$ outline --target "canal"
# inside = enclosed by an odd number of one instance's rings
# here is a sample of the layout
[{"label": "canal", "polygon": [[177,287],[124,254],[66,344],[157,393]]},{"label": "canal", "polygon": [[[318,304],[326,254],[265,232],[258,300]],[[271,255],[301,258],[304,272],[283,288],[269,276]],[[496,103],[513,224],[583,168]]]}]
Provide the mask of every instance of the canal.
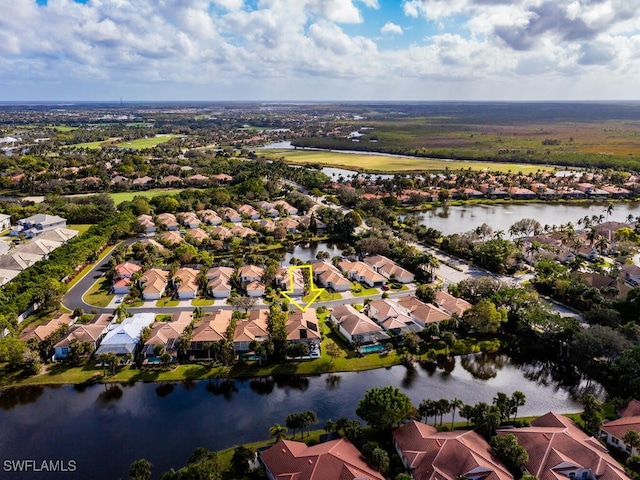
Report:
[{"label": "canal", "polygon": [[[542,414],[549,411],[574,412],[581,409],[575,398],[587,384],[579,378],[570,381],[554,379],[545,365],[517,365],[506,355],[478,355],[459,357],[445,369],[429,371],[419,367],[412,369],[400,366],[363,372],[288,378],[272,378],[251,380],[186,382],[173,384],[134,384],[96,385],[84,388],[70,386],[50,387],[28,387],[6,390],[0,394],[0,451],[4,460],[26,459],[76,461],[77,471],[64,474],[63,478],[94,479],[126,478],[130,463],[144,457],[154,465],[154,479],[170,468],[177,468],[184,464],[193,450],[201,445],[212,450],[220,450],[240,443],[265,439],[270,426],[276,423],[284,424],[287,414],[311,409],[317,412],[320,429],[327,420],[345,416],[353,419],[358,401],[369,388],[394,385],[409,395],[416,407],[424,398],[458,398],[471,405],[480,401],[490,403],[498,391],[510,394],[516,390],[524,391],[528,403],[518,411],[520,415]],[[62,474],[39,473],[38,478],[62,478]],[[30,478],[19,474],[3,472],[2,478]]]}]

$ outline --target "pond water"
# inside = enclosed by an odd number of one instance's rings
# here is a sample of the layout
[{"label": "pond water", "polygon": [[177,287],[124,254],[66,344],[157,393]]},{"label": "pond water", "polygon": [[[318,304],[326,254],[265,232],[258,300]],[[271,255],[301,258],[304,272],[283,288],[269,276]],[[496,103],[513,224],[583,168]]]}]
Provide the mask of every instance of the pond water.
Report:
[{"label": "pond water", "polygon": [[[446,235],[466,232],[486,223],[491,226],[494,231],[503,230],[507,239],[509,227],[519,220],[526,218],[532,218],[538,221],[543,228],[546,223],[548,226],[565,224],[571,222],[578,228],[577,221],[583,217],[603,214],[608,203],[602,202],[578,202],[574,203],[501,203],[438,207],[427,211],[416,214],[421,224],[439,230]],[[636,202],[613,203],[614,209],[613,213],[607,217],[609,221],[626,222],[629,214],[640,217],[640,204]]]},{"label": "pond water", "polygon": [[[368,388],[395,385],[408,395],[416,406],[425,398],[458,398],[471,405],[480,401],[490,402],[497,392],[523,391],[527,398],[527,404],[518,411],[520,415],[542,414],[549,411],[574,412],[581,409],[574,399],[586,385],[579,379],[556,381],[545,365],[516,366],[507,355],[473,355],[458,358],[436,370],[410,369],[400,366],[363,372],[304,377],[208,382],[187,382],[175,384],[135,384],[97,385],[82,389],[71,387],[28,387],[4,391],[0,395],[0,451],[4,460],[24,459],[76,461],[77,471],[64,474],[64,478],[99,479],[125,478],[131,462],[143,457],[154,464],[155,479],[163,471],[183,465],[193,450],[200,445],[212,450],[220,450],[240,443],[265,439],[270,426],[276,423],[284,424],[287,414],[311,409],[317,412],[320,429],[327,420],[343,416],[354,418],[357,404]],[[60,478],[61,474],[38,473],[38,478]],[[24,475],[3,472],[2,478],[25,478]]]},{"label": "pond water", "polygon": [[316,255],[320,252],[326,252],[330,255],[329,259],[341,255],[341,252],[348,246],[344,243],[338,242],[307,242],[309,243],[299,244],[291,249],[283,249],[282,251],[285,255],[283,265],[289,265],[291,259],[296,258],[305,262],[311,262],[316,261]]}]

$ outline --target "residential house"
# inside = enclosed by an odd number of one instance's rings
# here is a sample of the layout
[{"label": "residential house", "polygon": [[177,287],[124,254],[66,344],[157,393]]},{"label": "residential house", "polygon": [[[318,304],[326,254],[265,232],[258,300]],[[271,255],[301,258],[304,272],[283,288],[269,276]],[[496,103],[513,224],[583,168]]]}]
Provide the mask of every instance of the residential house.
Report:
[{"label": "residential house", "polygon": [[298,209],[292,206],[287,202],[284,200],[278,200],[273,204],[276,209],[280,209],[285,213],[288,215],[297,215],[298,213]]},{"label": "residential house", "polygon": [[186,212],[181,215],[180,221],[181,219],[182,224],[191,229],[198,228],[201,224],[201,222],[195,213],[191,212]]},{"label": "residential house", "polygon": [[622,300],[627,298],[627,295],[632,288],[619,278],[612,278],[606,275],[594,272],[574,272],[573,276],[580,278],[589,286],[599,289],[605,298],[613,299],[613,298]]},{"label": "residential house", "polygon": [[513,480],[513,476],[502,462],[493,452],[490,446],[482,436],[473,430],[459,430],[451,432],[438,432],[435,427],[415,421],[411,421],[392,431],[394,445],[405,467],[414,480],[455,480],[459,478],[466,478],[476,480]]},{"label": "residential house", "polygon": [[115,294],[129,294],[133,276],[143,269],[140,265],[130,262],[125,262],[115,266],[115,270],[113,279],[112,290]]},{"label": "residential house", "polygon": [[342,292],[350,290],[351,283],[333,264],[323,261],[312,262],[312,268],[315,279],[320,285],[326,288],[330,288],[337,292]]},{"label": "residential house", "polygon": [[262,297],[265,293],[266,289],[266,285],[260,281],[252,281],[245,285],[245,289],[248,297]]},{"label": "residential house", "polygon": [[286,324],[287,338],[287,343],[305,343],[310,344],[314,343],[320,345],[321,337],[315,308],[307,308],[304,312],[298,309],[289,314]]},{"label": "residential house", "polygon": [[379,273],[386,278],[404,284],[410,283],[414,281],[414,274],[399,266],[397,263],[382,255],[374,255],[363,258],[363,262],[369,265],[378,273]]},{"label": "residential house", "polygon": [[302,269],[297,269],[281,268],[275,279],[276,286],[287,293],[292,296],[303,296],[305,289],[305,283]]},{"label": "residential house", "polygon": [[227,330],[231,321],[232,315],[232,310],[216,310],[205,316],[198,322],[194,326],[191,338],[191,342],[189,350],[190,354],[198,358],[209,358],[211,353],[207,344],[217,342],[227,339]]},{"label": "residential house", "polygon": [[156,230],[156,226],[151,215],[142,214],[137,217],[138,224],[140,224],[143,229],[145,234],[153,234]]},{"label": "residential house", "polygon": [[11,225],[11,215],[1,214],[0,215],[0,230],[2,230],[9,229]]},{"label": "residential house", "polygon": [[240,238],[244,238],[249,236],[253,236],[258,235],[256,231],[250,228],[246,227],[242,225],[234,225],[230,230],[233,235]]},{"label": "residential house", "polygon": [[186,181],[191,185],[195,185],[199,186],[206,185],[208,184],[210,180],[207,176],[200,174],[195,174],[188,177],[187,177]]},{"label": "residential house", "polygon": [[220,217],[214,210],[208,209],[206,210],[202,210],[197,212],[201,220],[208,225],[214,226],[222,224],[222,220]]},{"label": "residential house", "polygon": [[426,324],[433,323],[438,323],[451,317],[450,315],[437,307],[423,302],[419,300],[414,296],[410,295],[397,299],[398,304],[404,307],[409,312],[409,316],[424,329]]},{"label": "residential house", "polygon": [[245,216],[250,219],[252,220],[256,220],[260,218],[260,214],[253,206],[246,204],[244,204],[239,207],[238,208],[238,213]]},{"label": "residential house", "polygon": [[132,186],[140,188],[147,187],[149,184],[153,179],[150,177],[146,175],[142,177],[136,178],[132,181]]},{"label": "residential house", "polygon": [[625,188],[620,187],[612,185],[606,185],[602,186],[602,190],[608,193],[611,198],[627,198],[631,196],[631,191]]},{"label": "residential house", "polygon": [[571,420],[564,416],[550,412],[532,421],[530,427],[497,430],[498,435],[513,434],[519,443],[529,454],[529,459],[524,466],[525,471],[541,480],[558,480],[558,478],[567,478],[573,480],[592,480],[604,478],[608,480],[629,480],[629,476],[625,473],[624,468],[612,458],[605,447],[596,439],[586,434]]},{"label": "residential house", "polygon": [[232,287],[231,284],[231,278],[235,270],[231,267],[217,266],[209,269],[206,275],[208,281],[207,285],[209,293],[215,298],[226,298],[230,295]]},{"label": "residential house", "polygon": [[282,225],[287,232],[290,233],[294,233],[298,230],[299,222],[291,218],[284,218],[277,222],[277,225]]},{"label": "residential house", "polygon": [[160,239],[161,240],[170,245],[175,245],[180,243],[183,242],[183,239],[179,232],[175,230],[171,230],[173,231],[166,231],[161,234]]},{"label": "residential house", "polygon": [[640,266],[633,264],[626,264],[621,267],[621,271],[622,277],[625,282],[633,287],[636,287],[640,285]]},{"label": "residential house", "polygon": [[192,299],[196,297],[198,292],[199,287],[197,279],[199,272],[198,270],[191,268],[180,268],[174,273],[173,280],[174,285],[177,285],[176,289],[177,293],[177,298],[181,300],[188,299]]},{"label": "residential house", "polygon": [[333,324],[337,326],[340,333],[351,343],[368,344],[388,340],[389,336],[384,332],[383,328],[369,318],[365,314],[358,312],[352,305],[341,305],[333,308],[330,315],[330,319]]},{"label": "residential house", "polygon": [[435,303],[441,310],[450,315],[456,314],[458,317],[462,317],[465,311],[472,307],[472,304],[461,298],[456,297],[444,291],[437,291],[435,297]]},{"label": "residential house", "polygon": [[623,438],[628,431],[634,431],[640,434],[640,402],[637,400],[632,400],[625,408],[619,412],[621,418],[611,421],[606,421],[600,426],[599,438],[610,446],[623,451],[626,455],[640,455],[640,448],[637,444],[633,448],[628,444],[624,442]]},{"label": "residential house", "polygon": [[183,181],[180,177],[173,175],[170,175],[163,177],[160,182],[163,186],[176,186],[180,185],[184,182]]},{"label": "residential house", "polygon": [[372,300],[365,308],[366,313],[386,330],[398,335],[403,332],[410,331],[419,332],[423,328],[412,319],[406,309],[393,300],[387,299]]},{"label": "residential house", "polygon": [[266,216],[273,217],[271,218],[276,218],[278,217],[280,213],[273,204],[270,203],[265,201],[262,201],[258,203],[258,205],[259,209],[263,210]]},{"label": "residential house", "polygon": [[384,480],[384,476],[369,465],[360,452],[348,439],[340,438],[312,446],[308,446],[302,442],[283,440],[277,443],[270,448],[260,452],[260,459],[265,468],[268,478],[272,480],[328,480],[332,479],[347,480]]},{"label": "residential house", "polygon": [[156,216],[156,220],[159,224],[167,230],[172,231],[177,231],[179,228],[179,224],[177,220],[175,215],[171,213],[162,213]]},{"label": "residential house", "polygon": [[223,210],[223,215],[226,220],[233,223],[239,223],[242,221],[242,217],[235,209],[228,207]]},{"label": "residential house", "polygon": [[[326,232],[327,228],[327,225],[318,218],[314,217],[315,222],[316,224],[316,228],[318,233],[322,233]],[[311,220],[312,216],[310,215],[306,215],[302,217],[300,217],[299,222],[300,224],[305,226],[305,227],[309,228],[311,224]]]},{"label": "residential house", "polygon": [[143,275],[140,280],[142,287],[142,294],[143,300],[159,300],[165,292],[168,278],[168,272],[157,268],[153,268],[146,271]]},{"label": "residential house", "polygon": [[264,268],[254,265],[246,265],[239,268],[238,271],[239,276],[242,283],[246,283],[258,281],[261,281],[264,273]]},{"label": "residential house", "polygon": [[49,241],[58,242],[60,245],[65,243],[71,239],[76,237],[80,233],[76,230],[64,228],[54,228],[43,233],[38,236],[38,240],[45,240]]},{"label": "residential house", "polygon": [[15,248],[14,250],[0,257],[0,276],[3,280],[3,285],[7,283],[18,275],[22,271],[44,258],[41,255],[24,253]]},{"label": "residential house", "polygon": [[177,359],[178,347],[177,343],[180,336],[192,320],[192,312],[185,311],[181,312],[176,312],[172,314],[171,322],[157,322],[151,327],[151,331],[148,339],[145,343],[142,352],[145,360],[156,359],[156,347],[160,346],[164,347],[165,351],[171,355],[173,359]]},{"label": "residential house", "polygon": [[218,237],[223,240],[234,236],[232,231],[228,228],[221,225],[219,225],[211,229],[210,234],[212,238],[217,236]]},{"label": "residential house", "polygon": [[211,178],[217,182],[220,183],[228,183],[232,181],[233,177],[229,175],[222,173],[214,175]]},{"label": "residential house", "polygon": [[21,341],[27,341],[34,338],[37,342],[41,342],[47,338],[51,334],[57,331],[62,325],[69,325],[74,322],[74,318],[72,314],[60,314],[55,317],[37,326],[29,326],[21,333],[20,338]]},{"label": "residential house", "polygon": [[60,340],[54,347],[55,352],[54,359],[59,360],[67,358],[70,352],[70,347],[73,340],[80,342],[89,342],[95,351],[98,347],[102,338],[107,332],[113,318],[112,315],[105,314],[98,315],[89,323],[85,325],[72,325],[69,329],[65,337]]},{"label": "residential house", "polygon": [[250,351],[250,345],[252,341],[261,342],[267,340],[269,336],[268,327],[268,319],[269,309],[253,309],[249,311],[248,318],[244,319],[240,319],[237,321],[233,339],[234,343],[234,348],[237,353],[245,353]]},{"label": "residential house", "polygon": [[155,314],[151,313],[138,313],[126,318],[119,324],[111,324],[107,333],[103,339],[95,353],[97,355],[105,353],[114,353],[117,355],[124,355],[126,354],[135,355],[139,342],[141,333],[144,328],[150,326],[155,320]]},{"label": "residential house", "polygon": [[58,228],[66,228],[66,219],[56,215],[42,214],[37,214],[17,221],[15,226],[11,227],[10,234],[12,236],[17,236],[21,234],[24,234],[26,238],[31,238],[44,232]]},{"label": "residential house", "polygon": [[536,198],[536,193],[530,189],[519,187],[513,186],[515,187],[509,187],[507,190],[512,199],[523,200],[528,200]]},{"label": "residential house", "polygon": [[209,238],[209,236],[207,232],[200,228],[194,228],[187,231],[185,237],[191,238],[192,240],[199,244],[203,242]]},{"label": "residential house", "polygon": [[385,278],[364,262],[343,260],[339,262],[338,267],[353,281],[363,283],[371,288],[380,287],[385,284]]}]

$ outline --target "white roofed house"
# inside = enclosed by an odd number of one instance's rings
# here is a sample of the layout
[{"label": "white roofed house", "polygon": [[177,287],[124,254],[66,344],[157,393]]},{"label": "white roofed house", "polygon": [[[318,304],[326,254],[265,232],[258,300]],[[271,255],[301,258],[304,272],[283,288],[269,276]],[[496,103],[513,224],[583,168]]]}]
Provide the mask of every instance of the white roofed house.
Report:
[{"label": "white roofed house", "polygon": [[388,334],[384,332],[383,328],[365,315],[359,312],[352,305],[341,305],[333,308],[329,318],[338,328],[339,331],[350,343],[369,344],[390,339]]},{"label": "white roofed house", "polygon": [[146,327],[150,326],[155,320],[155,314],[151,313],[138,313],[131,317],[125,318],[121,324],[112,324],[108,332],[95,352],[97,356],[104,353],[114,353],[117,355],[135,354],[138,347],[142,330]]},{"label": "white roofed house", "polygon": [[55,215],[41,214],[37,214],[20,220],[18,220],[15,226],[11,228],[10,235],[17,236],[23,234],[28,238],[30,238],[44,232],[58,228],[66,228],[66,219]]}]

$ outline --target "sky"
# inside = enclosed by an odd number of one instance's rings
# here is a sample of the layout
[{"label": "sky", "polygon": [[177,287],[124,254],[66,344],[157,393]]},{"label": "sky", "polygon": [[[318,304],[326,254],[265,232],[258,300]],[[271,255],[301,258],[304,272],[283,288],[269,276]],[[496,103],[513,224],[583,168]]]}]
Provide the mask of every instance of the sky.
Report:
[{"label": "sky", "polygon": [[448,101],[640,100],[640,0],[0,0],[0,101],[136,101]]}]

